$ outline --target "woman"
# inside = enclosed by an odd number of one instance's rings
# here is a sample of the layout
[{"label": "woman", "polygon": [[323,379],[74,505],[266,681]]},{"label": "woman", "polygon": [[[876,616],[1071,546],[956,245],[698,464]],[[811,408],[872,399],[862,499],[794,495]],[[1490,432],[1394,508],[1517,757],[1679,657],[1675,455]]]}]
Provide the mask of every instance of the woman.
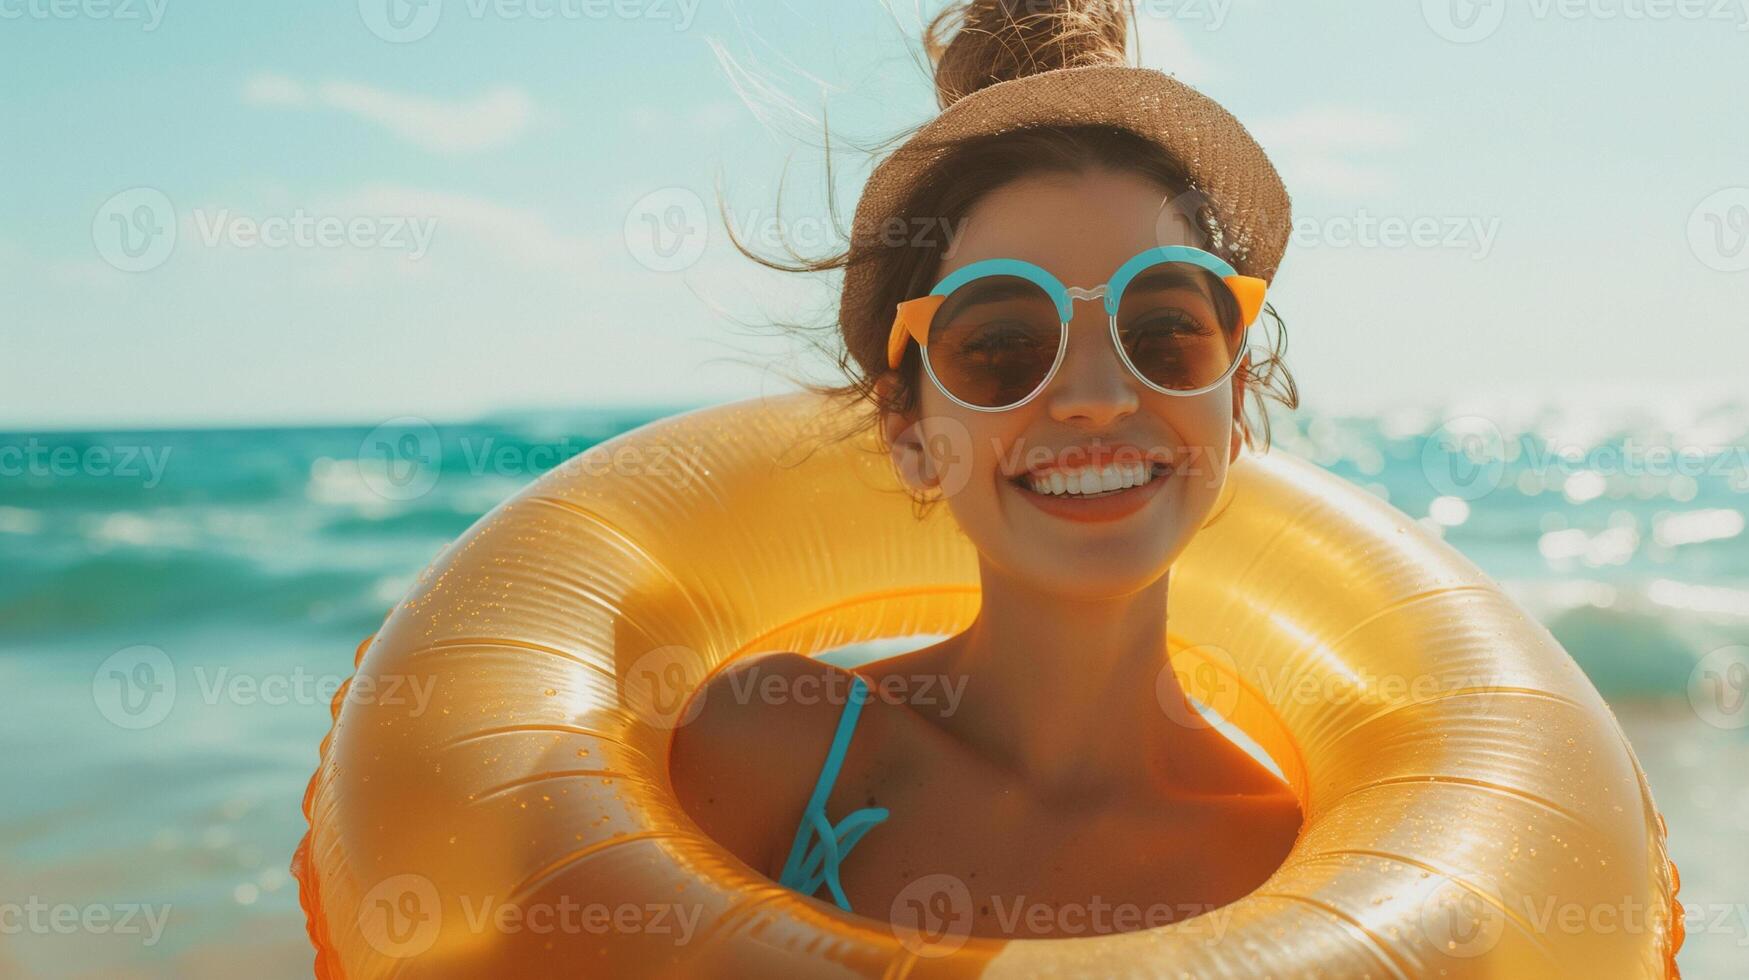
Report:
[{"label": "woman", "polygon": [[675,732],[670,764],[681,803],[704,830],[753,868],[798,891],[878,919],[941,900],[968,905],[973,935],[1037,938],[1145,928],[1218,908],[1257,888],[1287,855],[1301,824],[1297,800],[1282,782],[1210,726],[1188,705],[1165,656],[1170,565],[1214,512],[1227,467],[1253,438],[1244,399],[1271,390],[1291,407],[1297,396],[1274,354],[1254,364],[1255,321],[1288,235],[1287,195],[1261,150],[1224,110],[1164,74],[1124,66],[1130,6],[1113,0],[982,1],[947,10],[926,35],[944,113],[879,167],[865,190],[847,255],[803,268],[847,268],[839,328],[853,381],[836,393],[868,399],[901,479],[923,500],[944,503],[979,553],[982,606],[968,629],[925,648],[849,670],[783,652],[735,662],[705,685],[695,718]]}]

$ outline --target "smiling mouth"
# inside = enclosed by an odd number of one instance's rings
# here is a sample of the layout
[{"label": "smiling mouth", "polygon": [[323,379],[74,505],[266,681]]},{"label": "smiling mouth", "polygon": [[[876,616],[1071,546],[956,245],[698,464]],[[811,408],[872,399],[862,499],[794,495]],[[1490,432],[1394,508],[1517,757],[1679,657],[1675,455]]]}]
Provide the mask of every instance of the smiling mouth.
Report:
[{"label": "smiling mouth", "polygon": [[1114,464],[1102,468],[1090,467],[1072,470],[1055,470],[1044,473],[1024,473],[1008,478],[1010,483],[1023,491],[1047,498],[1065,500],[1098,499],[1120,495],[1129,490],[1146,486],[1161,478],[1172,475],[1173,466],[1161,461],[1138,461]]}]

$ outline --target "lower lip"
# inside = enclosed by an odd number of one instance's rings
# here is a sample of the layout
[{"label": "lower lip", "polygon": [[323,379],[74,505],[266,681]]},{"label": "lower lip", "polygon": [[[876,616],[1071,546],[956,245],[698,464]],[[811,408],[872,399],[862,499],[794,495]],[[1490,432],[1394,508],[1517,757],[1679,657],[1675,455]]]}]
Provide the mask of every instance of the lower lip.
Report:
[{"label": "lower lip", "polygon": [[1043,495],[1009,482],[1020,496],[1045,513],[1077,522],[1108,522],[1122,519],[1138,511],[1158,494],[1173,474],[1169,472],[1155,476],[1146,483],[1122,490],[1089,497],[1077,495]]}]

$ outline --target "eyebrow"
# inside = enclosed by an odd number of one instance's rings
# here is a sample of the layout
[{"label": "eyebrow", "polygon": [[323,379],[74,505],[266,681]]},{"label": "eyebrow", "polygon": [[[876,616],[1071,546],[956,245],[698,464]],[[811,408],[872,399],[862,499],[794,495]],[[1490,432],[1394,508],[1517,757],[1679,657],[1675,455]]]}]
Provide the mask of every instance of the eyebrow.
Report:
[{"label": "eyebrow", "polygon": [[1014,300],[1036,299],[1049,301],[1043,289],[1031,281],[1010,276],[992,276],[973,280],[950,293],[950,299],[937,311],[937,316],[951,319],[977,307]]},{"label": "eyebrow", "polygon": [[988,276],[974,280],[949,294],[954,297],[956,308],[973,303],[994,302],[1023,297],[1045,297],[1045,291],[1032,281],[1011,276]]},{"label": "eyebrow", "polygon": [[1131,289],[1188,288],[1197,292],[1205,298],[1213,299],[1207,288],[1206,277],[1200,267],[1186,268],[1176,268],[1183,263],[1164,263],[1145,270],[1128,284],[1126,292]]}]

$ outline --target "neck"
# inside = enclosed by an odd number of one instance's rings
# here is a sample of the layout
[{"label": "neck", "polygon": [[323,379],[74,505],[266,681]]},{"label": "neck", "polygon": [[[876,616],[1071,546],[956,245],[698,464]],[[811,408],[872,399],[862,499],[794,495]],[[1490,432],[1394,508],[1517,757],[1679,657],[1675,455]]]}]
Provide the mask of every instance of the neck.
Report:
[{"label": "neck", "polygon": [[1091,600],[1041,592],[985,563],[982,569],[983,603],[972,625],[944,646],[942,663],[947,676],[970,678],[957,712],[939,722],[984,755],[1026,779],[1042,796],[1067,802],[1097,799],[1142,784],[1158,784],[1168,770],[1167,761],[1185,732],[1162,707],[1162,698],[1182,698],[1176,678],[1168,668],[1165,621],[1168,574],[1135,593]]}]

